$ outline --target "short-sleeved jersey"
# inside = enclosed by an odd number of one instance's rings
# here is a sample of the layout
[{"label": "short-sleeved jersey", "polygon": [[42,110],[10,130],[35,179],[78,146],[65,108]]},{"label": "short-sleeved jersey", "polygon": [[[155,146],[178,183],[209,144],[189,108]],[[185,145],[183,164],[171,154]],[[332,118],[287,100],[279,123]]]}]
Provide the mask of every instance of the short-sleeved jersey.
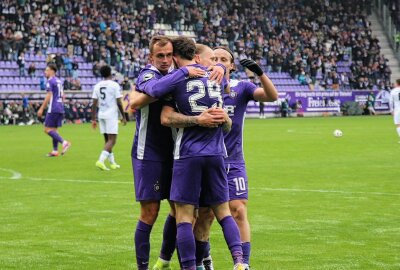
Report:
[{"label": "short-sleeved jersey", "polygon": [[232,121],[232,126],[231,131],[224,136],[225,144],[227,149],[227,153],[228,157],[225,159],[225,163],[244,163],[243,144],[243,128],[245,116],[247,105],[250,100],[254,100],[254,93],[257,87],[256,85],[250,82],[234,80],[230,80],[230,94],[223,93],[224,104],[224,108],[227,112]]},{"label": "short-sleeved jersey", "polygon": [[63,86],[61,80],[60,80],[56,77],[52,77],[47,81],[46,86],[46,91],[52,93],[52,96],[50,100],[48,109],[47,113],[64,113],[63,96]]},{"label": "short-sleeved jersey", "polygon": [[[136,111],[136,130],[132,150],[132,157],[138,159],[142,160],[163,161],[172,160],[172,153],[174,144],[172,134],[172,129],[168,127],[161,125],[160,117],[163,104],[163,101],[156,101]],[[147,65],[139,74],[136,84],[136,91],[143,92],[147,88],[156,83],[163,76],[153,65]]]},{"label": "short-sleeved jersey", "polygon": [[389,105],[390,103],[390,108],[391,112],[396,111],[400,111],[400,87],[395,87],[390,93],[390,100]]},{"label": "short-sleeved jersey", "polygon": [[118,118],[118,110],[117,99],[122,97],[121,89],[120,85],[116,82],[111,80],[103,80],[98,82],[94,87],[92,98],[98,100],[98,108],[99,106],[98,115],[98,119],[113,119]]},{"label": "short-sleeved jersey", "polygon": [[[227,83],[225,79],[221,85],[209,80],[209,72],[204,77],[194,78],[187,78],[188,70],[184,67],[161,79],[149,89],[146,88],[145,92],[151,96],[158,98],[170,94],[175,102],[175,106],[180,113],[193,116],[201,114],[205,110],[212,107],[221,106],[223,103],[221,89],[225,87]],[[221,155],[226,156],[226,151],[223,139],[223,132],[221,127],[215,128],[206,128],[198,126],[193,127],[179,128],[176,139],[174,153],[174,159],[181,159],[189,157],[202,156],[214,156]],[[192,66],[200,68],[206,71],[208,69],[198,64]]]}]

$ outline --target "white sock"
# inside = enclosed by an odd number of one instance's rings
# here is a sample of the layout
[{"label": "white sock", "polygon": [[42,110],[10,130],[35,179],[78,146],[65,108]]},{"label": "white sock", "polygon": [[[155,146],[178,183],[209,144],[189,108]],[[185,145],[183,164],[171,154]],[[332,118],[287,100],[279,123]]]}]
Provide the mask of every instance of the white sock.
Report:
[{"label": "white sock", "polygon": [[399,138],[400,136],[400,127],[398,127],[396,128]]},{"label": "white sock", "polygon": [[109,160],[111,164],[115,164],[116,162],[115,161],[113,152],[111,154],[110,152],[108,156],[108,160]]},{"label": "white sock", "polygon": [[104,162],[110,154],[110,153],[104,150],[101,152],[100,158],[99,156],[99,161],[103,162],[104,164]]}]

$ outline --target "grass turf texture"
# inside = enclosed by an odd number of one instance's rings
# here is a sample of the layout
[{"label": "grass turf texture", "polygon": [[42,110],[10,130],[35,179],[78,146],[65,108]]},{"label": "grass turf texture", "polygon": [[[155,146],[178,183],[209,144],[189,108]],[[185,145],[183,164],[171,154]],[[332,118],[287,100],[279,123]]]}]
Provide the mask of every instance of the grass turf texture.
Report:
[{"label": "grass turf texture", "polygon": [[[400,269],[400,204],[399,169],[400,147],[391,116],[371,117],[321,118],[245,120],[245,154],[250,185],[249,217],[252,229],[251,269]],[[94,165],[102,148],[103,138],[88,125],[65,125],[60,131],[61,135],[72,142],[72,147],[64,157],[48,158],[44,155],[51,150],[51,139],[43,133],[41,126],[0,126],[0,269],[136,269],[134,254],[133,236],[140,208],[135,201],[130,160],[131,146],[135,125],[131,123],[121,128],[115,151],[116,158],[122,169],[108,172],[98,170]],[[212,254],[216,270],[232,269],[230,256],[225,244],[218,224],[214,223],[211,235]],[[151,267],[157,258],[161,243],[162,227],[168,210],[164,202],[160,215],[151,235]],[[333,129],[341,129],[345,135],[341,138],[332,136]],[[13,173],[6,170],[13,170],[21,174],[21,179],[10,179]],[[173,268],[179,269],[174,257]]]}]

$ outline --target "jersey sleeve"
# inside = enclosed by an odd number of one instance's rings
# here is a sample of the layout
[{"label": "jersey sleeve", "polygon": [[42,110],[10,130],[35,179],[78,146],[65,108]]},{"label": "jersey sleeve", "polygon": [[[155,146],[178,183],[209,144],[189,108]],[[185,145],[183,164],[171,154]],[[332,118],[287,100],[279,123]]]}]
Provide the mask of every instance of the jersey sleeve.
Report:
[{"label": "jersey sleeve", "polygon": [[117,99],[123,97],[122,93],[122,89],[120,85],[117,83],[115,89],[116,92],[115,95]]},{"label": "jersey sleeve", "polygon": [[154,84],[157,82],[157,77],[155,71],[149,69],[144,71],[139,75],[139,76],[136,83],[136,91],[143,93],[145,88]]},{"label": "jersey sleeve", "polygon": [[97,86],[95,86],[93,90],[92,99],[99,99],[98,95]]},{"label": "jersey sleeve", "polygon": [[243,83],[244,94],[247,100],[247,101],[254,100],[254,93],[257,88],[258,88],[254,83],[248,82],[240,82]]},{"label": "jersey sleeve", "polygon": [[50,80],[46,82],[46,91],[48,92],[52,92],[52,84]]},{"label": "jersey sleeve", "polygon": [[158,80],[155,84],[145,86],[144,92],[150,96],[155,98],[159,98],[167,94],[172,92],[180,82],[184,81],[188,75],[188,70],[185,68],[180,68],[173,73],[169,74]]}]

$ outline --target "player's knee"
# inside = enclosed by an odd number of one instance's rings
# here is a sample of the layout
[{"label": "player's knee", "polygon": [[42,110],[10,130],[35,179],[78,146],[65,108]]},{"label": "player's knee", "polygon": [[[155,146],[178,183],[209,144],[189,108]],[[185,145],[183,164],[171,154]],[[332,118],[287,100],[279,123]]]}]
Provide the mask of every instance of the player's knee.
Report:
[{"label": "player's knee", "polygon": [[231,213],[235,220],[239,222],[241,221],[245,221],[247,218],[247,206],[243,203],[237,203],[233,205],[231,205],[230,210],[231,208]]},{"label": "player's knee", "polygon": [[160,207],[159,204],[153,203],[155,204],[148,204],[144,206],[141,207],[141,212],[140,219],[146,223],[149,224],[154,224],[158,216],[159,211]]}]

